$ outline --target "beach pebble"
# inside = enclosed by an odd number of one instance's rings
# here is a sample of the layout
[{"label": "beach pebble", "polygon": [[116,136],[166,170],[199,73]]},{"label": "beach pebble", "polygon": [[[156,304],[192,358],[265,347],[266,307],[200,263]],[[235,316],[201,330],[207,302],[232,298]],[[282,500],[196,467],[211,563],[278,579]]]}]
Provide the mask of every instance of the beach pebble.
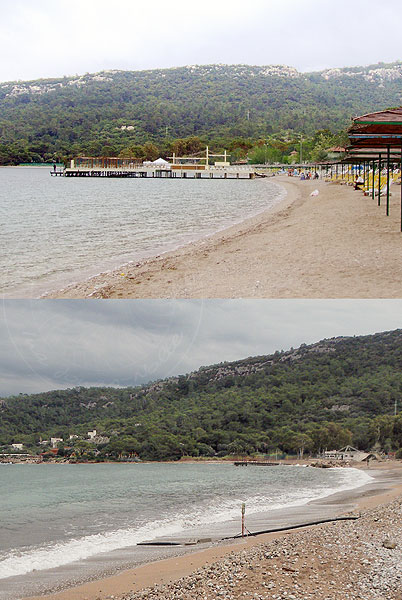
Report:
[{"label": "beach pebble", "polygon": [[396,542],[391,540],[392,539],[386,538],[383,543],[383,547],[389,549],[394,549],[397,547],[397,543]]}]

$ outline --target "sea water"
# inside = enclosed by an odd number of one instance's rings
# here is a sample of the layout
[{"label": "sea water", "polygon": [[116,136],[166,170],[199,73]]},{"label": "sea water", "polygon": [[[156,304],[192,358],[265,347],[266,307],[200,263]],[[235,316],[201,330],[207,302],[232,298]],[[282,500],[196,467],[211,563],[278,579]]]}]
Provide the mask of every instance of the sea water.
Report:
[{"label": "sea water", "polygon": [[52,584],[58,583],[58,569],[65,578],[66,568],[75,569],[91,560],[113,560],[113,553],[128,552],[134,557],[133,548],[137,543],[165,536],[196,535],[210,536],[226,523],[233,536],[240,531],[240,517],[241,503],[246,502],[247,519],[276,510],[305,505],[310,501],[341,491],[364,485],[370,478],[363,472],[352,469],[319,469],[288,466],[262,467],[236,467],[230,463],[208,464],[171,464],[0,465],[0,599],[4,600],[13,597],[13,581],[27,585],[34,575],[37,586],[53,570]]},{"label": "sea water", "polygon": [[203,237],[268,209],[280,201],[286,192],[271,180],[149,179],[67,178],[50,176],[50,168],[0,168],[0,292],[6,297],[37,297],[43,293],[133,261],[155,255]]}]

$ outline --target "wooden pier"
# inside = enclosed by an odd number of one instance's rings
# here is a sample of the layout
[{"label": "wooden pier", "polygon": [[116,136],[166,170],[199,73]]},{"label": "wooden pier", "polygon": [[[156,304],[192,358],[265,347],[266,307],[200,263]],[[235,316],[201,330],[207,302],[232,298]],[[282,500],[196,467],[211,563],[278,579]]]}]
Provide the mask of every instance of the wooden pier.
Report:
[{"label": "wooden pier", "polygon": [[231,179],[253,179],[264,175],[257,173],[252,169],[248,168],[216,168],[212,167],[207,170],[173,169],[143,168],[135,168],[119,169],[107,168],[103,169],[95,168],[68,168],[61,172],[51,172],[51,176],[78,177],[129,178],[154,179],[218,179],[222,180]]},{"label": "wooden pier", "polygon": [[275,466],[279,466],[280,463],[275,462],[263,461],[235,461],[233,466],[266,466],[270,467]]},{"label": "wooden pier", "polygon": [[[70,167],[64,169],[51,171],[51,176],[78,177],[126,178],[155,179],[218,179],[222,180],[229,179],[250,179],[269,176],[262,170],[250,165],[231,165],[226,152],[222,155],[211,155],[207,146],[205,153],[200,153],[204,156],[177,157],[173,154],[172,163],[160,158],[152,162],[147,161],[141,162],[135,158],[103,157],[84,157],[80,156],[71,160]],[[212,166],[209,159],[223,157],[225,161],[215,162]]]}]

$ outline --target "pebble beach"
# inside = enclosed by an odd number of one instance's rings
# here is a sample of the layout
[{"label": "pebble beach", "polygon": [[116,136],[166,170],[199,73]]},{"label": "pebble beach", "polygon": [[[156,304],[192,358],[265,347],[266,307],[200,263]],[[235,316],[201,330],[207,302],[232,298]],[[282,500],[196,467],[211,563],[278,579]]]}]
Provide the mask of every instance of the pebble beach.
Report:
[{"label": "pebble beach", "polygon": [[402,596],[402,525],[401,521],[402,497],[390,503],[363,512],[360,519],[354,521],[338,522],[292,534],[259,546],[239,552],[232,552],[223,559],[197,570],[191,575],[173,583],[146,589],[140,592],[126,594],[117,598],[121,600],[214,600],[218,598],[225,600],[376,600],[400,600]]}]

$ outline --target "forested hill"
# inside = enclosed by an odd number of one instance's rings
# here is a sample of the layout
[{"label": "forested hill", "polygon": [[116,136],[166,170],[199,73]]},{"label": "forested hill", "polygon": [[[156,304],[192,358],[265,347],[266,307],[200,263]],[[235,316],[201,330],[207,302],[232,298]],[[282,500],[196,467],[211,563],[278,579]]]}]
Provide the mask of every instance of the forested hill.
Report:
[{"label": "forested hill", "polygon": [[317,130],[326,129],[336,132],[347,127],[351,116],[402,104],[402,62],[390,64],[381,63],[365,67],[334,69],[312,73],[300,73],[290,67],[279,66],[211,65],[144,71],[104,71],[96,74],[22,82],[0,83],[0,164],[15,164],[21,161],[37,161],[76,155],[118,155],[122,152],[135,152],[136,145],[152,142],[169,151],[169,141],[196,135],[220,148],[237,138],[257,140],[279,132],[290,131],[311,135]]},{"label": "forested hill", "polygon": [[[70,434],[84,436],[89,429],[96,429],[103,437],[103,451],[136,452],[144,458],[176,458],[184,454],[200,454],[213,455],[218,453],[268,451],[278,448],[288,452],[303,448],[314,451],[324,447],[338,447],[350,443],[363,449],[378,448],[390,450],[402,448],[402,329],[363,337],[328,339],[285,352],[202,368],[185,376],[175,377],[134,388],[78,388],[33,395],[24,395],[2,399],[0,410],[0,444],[22,441],[31,446],[41,437],[58,436],[68,440]],[[394,418],[395,400],[397,404],[398,416]]]}]

